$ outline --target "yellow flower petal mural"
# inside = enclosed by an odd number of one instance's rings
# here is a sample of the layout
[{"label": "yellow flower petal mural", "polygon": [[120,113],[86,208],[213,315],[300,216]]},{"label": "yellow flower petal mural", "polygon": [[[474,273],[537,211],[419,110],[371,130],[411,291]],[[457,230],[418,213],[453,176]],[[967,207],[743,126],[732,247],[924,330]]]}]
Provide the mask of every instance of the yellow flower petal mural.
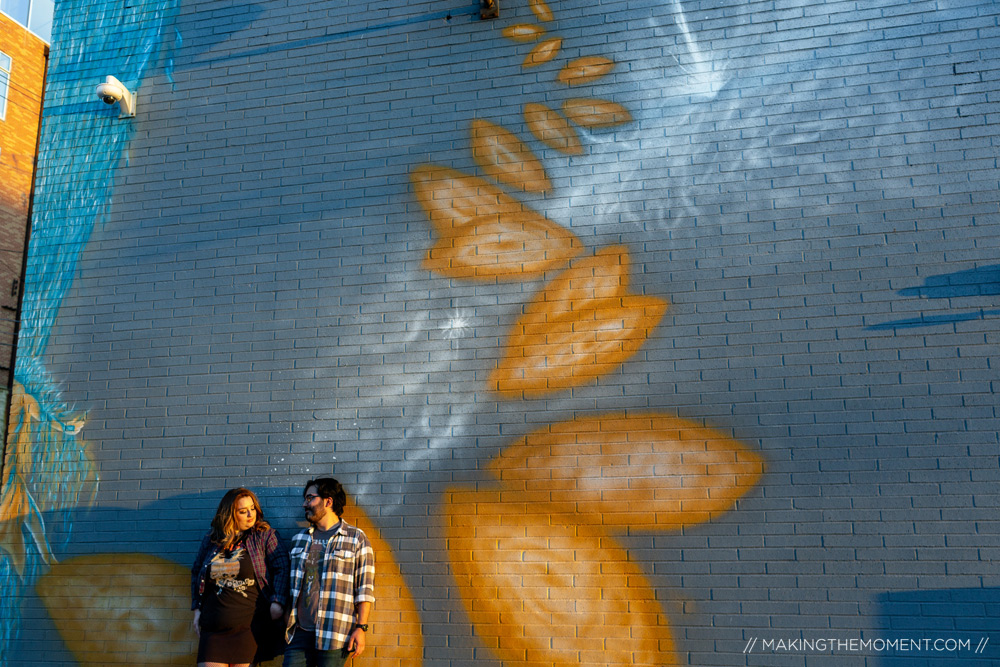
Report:
[{"label": "yellow flower petal mural", "polygon": [[547,516],[523,512],[523,503],[501,502],[499,491],[452,489],[445,492],[445,526],[449,557],[466,612],[480,641],[507,664],[567,667],[621,665],[667,666],[677,664],[673,640],[664,614],[650,582],[622,548],[609,539],[586,534],[574,525],[551,525]]},{"label": "yellow flower petal mural", "polygon": [[376,667],[421,667],[424,643],[421,624],[414,599],[402,576],[398,565],[392,557],[392,550],[369,519],[358,506],[351,503],[349,521],[363,530],[370,540],[377,559],[377,574],[375,586],[375,603],[372,613],[372,632],[367,635],[367,648],[363,659],[365,665]]},{"label": "yellow flower petal mural", "polygon": [[410,173],[417,198],[440,236],[438,243],[428,252],[424,267],[450,277],[484,281],[499,280],[522,280],[564,265],[581,252],[582,244],[571,232],[553,223],[485,181],[445,167],[424,164]]},{"label": "yellow flower petal mural", "polygon": [[571,61],[556,75],[559,82],[567,85],[574,86],[590,83],[606,75],[614,66],[614,61],[598,56],[588,56]]},{"label": "yellow flower petal mural", "polygon": [[543,167],[528,147],[509,131],[495,124],[481,120],[474,120],[471,124],[471,146],[474,158],[483,171],[495,179],[508,185],[532,192],[548,192],[552,187]]},{"label": "yellow flower petal mural", "polygon": [[529,0],[529,4],[533,12],[540,21],[548,22],[553,20],[554,16],[551,10],[545,1],[546,0]]},{"label": "yellow flower petal mural", "polygon": [[532,500],[523,511],[543,515],[556,523],[579,521],[616,527],[652,530],[675,530],[707,521],[733,508],[735,501],[757,485],[764,469],[762,457],[723,433],[680,418],[657,414],[610,414],[555,424],[530,434],[503,450],[489,468],[502,481],[504,491],[511,496],[530,492]]},{"label": "yellow flower petal mural", "polygon": [[524,119],[530,131],[536,138],[552,148],[568,155],[583,155],[583,148],[576,132],[560,114],[552,109],[542,104],[534,103],[527,103],[524,107]]},{"label": "yellow flower petal mural", "polygon": [[529,42],[534,41],[547,32],[542,27],[529,24],[517,24],[503,29],[502,33],[505,38],[518,42]]},{"label": "yellow flower petal mural", "polygon": [[666,312],[668,303],[659,298],[627,294],[628,252],[623,246],[600,249],[594,256],[578,260],[538,293],[514,326],[504,349],[504,355],[489,380],[491,388],[505,396],[539,396],[553,391],[581,385],[610,371],[637,351]]},{"label": "yellow flower petal mural", "polygon": [[155,556],[140,554],[100,554],[74,558],[55,565],[36,583],[36,589],[63,639],[81,666],[88,667],[105,667],[109,665],[158,665],[185,666],[194,664],[197,640],[191,627],[190,594],[190,572],[187,568]]},{"label": "yellow flower petal mural", "polygon": [[563,111],[567,118],[578,125],[589,127],[608,127],[615,126],[630,122],[632,119],[630,114],[623,106],[607,100],[595,99],[584,99],[576,98],[567,100],[563,104]]},{"label": "yellow flower petal mural", "polygon": [[557,56],[563,40],[559,38],[551,38],[539,44],[530,51],[523,62],[522,66],[526,68],[535,67],[551,60]]}]

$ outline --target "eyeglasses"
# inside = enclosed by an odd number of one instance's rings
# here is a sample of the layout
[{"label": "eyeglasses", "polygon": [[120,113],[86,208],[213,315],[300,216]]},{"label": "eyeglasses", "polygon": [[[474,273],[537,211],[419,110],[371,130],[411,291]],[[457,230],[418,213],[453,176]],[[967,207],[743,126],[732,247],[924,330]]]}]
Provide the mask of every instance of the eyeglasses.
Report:
[{"label": "eyeglasses", "polygon": [[304,496],[304,500],[308,502],[310,502],[315,499],[322,497],[314,494],[308,494]]}]

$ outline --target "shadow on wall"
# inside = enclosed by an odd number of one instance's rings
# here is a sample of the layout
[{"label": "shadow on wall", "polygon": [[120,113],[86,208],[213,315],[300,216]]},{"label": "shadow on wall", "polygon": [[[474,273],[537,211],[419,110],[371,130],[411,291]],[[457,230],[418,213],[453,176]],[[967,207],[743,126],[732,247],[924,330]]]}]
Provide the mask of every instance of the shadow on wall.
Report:
[{"label": "shadow on wall", "polygon": [[[125,542],[131,546],[141,537],[133,529],[154,517],[171,517],[169,542],[161,531],[152,535],[146,544],[165,553],[159,554],[129,552],[80,554],[55,563],[38,579],[34,589],[69,653],[82,667],[99,667],[109,665],[189,665],[195,663],[197,640],[191,628],[190,593],[190,561],[213,512],[209,508],[220,494],[216,492],[200,497],[182,496],[141,510],[137,513],[119,510],[83,510],[95,526],[105,526],[106,534],[93,531],[72,546],[77,549],[102,549]],[[367,533],[378,556],[379,575],[376,584],[375,629],[369,640],[365,663],[381,667],[417,667],[422,663],[423,643],[415,602],[401,575],[391,549],[361,508],[349,501],[344,518]],[[279,527],[291,524],[290,518],[278,516],[275,522],[273,508],[285,505],[287,501],[262,496],[265,512]],[[178,509],[205,505],[204,521],[177,522]],[[298,494],[299,490],[282,490],[281,499]],[[287,540],[296,529],[281,530]],[[129,529],[127,541],[122,539],[122,532]]]},{"label": "shadow on wall", "polygon": [[[679,662],[669,621],[646,574],[617,539],[628,531],[673,532],[708,521],[734,508],[736,501],[759,483],[763,464],[759,455],[723,434],[679,418],[661,415],[610,413],[553,424],[509,444],[489,466],[492,481],[444,488],[441,506],[427,508],[441,519],[454,584],[438,584],[413,592],[408,588],[390,545],[360,507],[350,502],[344,517],[367,532],[377,555],[376,602],[368,663],[376,667],[418,667],[422,662],[424,642],[417,601],[458,595],[477,637],[490,652],[511,664],[538,659],[554,667],[621,664],[661,667]],[[80,665],[180,665],[193,663],[196,642],[190,628],[188,560],[209,520],[215,493],[198,497],[182,496],[136,511],[90,509],[87,523],[96,528],[73,544],[76,553],[119,544],[136,544],[138,519],[171,518],[171,531],[147,542],[161,553],[89,553],[54,562],[34,588],[69,651]],[[299,490],[271,489],[263,501],[268,516],[280,527],[290,524],[288,498]]]},{"label": "shadow on wall", "polygon": [[[990,265],[960,272],[930,276],[919,286],[901,289],[896,292],[900,295],[907,297],[915,296],[924,299],[941,299],[986,297],[1000,295],[1000,265]],[[927,315],[922,313],[919,317],[891,321],[869,326],[867,330],[890,330],[941,325],[983,319],[1000,315],[1000,309],[985,309],[981,307],[977,310],[958,312],[954,311],[937,315]]]},{"label": "shadow on wall", "polygon": [[967,667],[996,665],[1000,659],[1000,589],[992,588],[887,592],[876,599],[878,624],[872,638],[882,640],[897,648],[882,652],[877,663],[880,667],[936,667],[945,664],[959,664]]}]

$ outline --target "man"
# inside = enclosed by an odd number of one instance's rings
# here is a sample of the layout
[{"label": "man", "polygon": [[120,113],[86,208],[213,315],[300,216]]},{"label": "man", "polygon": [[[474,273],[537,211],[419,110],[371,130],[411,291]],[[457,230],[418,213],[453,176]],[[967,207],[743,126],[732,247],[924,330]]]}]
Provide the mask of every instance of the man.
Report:
[{"label": "man", "polygon": [[341,519],[346,501],[346,494],[341,484],[333,478],[321,478],[306,482],[303,498],[304,515],[311,525],[292,539],[290,552],[291,568],[290,612],[286,630],[287,647],[283,667],[342,667],[350,656],[361,656],[365,648],[368,619],[374,599],[374,553],[365,533]]}]

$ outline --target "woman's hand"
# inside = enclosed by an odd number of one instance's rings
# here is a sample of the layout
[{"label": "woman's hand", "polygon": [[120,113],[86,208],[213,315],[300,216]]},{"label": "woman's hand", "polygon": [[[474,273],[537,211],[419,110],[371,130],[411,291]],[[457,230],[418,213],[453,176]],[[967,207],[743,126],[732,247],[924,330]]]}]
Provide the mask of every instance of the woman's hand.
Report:
[{"label": "woman's hand", "polygon": [[201,612],[199,608],[194,611],[192,626],[196,634],[200,637],[200,620]]},{"label": "woman's hand", "polygon": [[278,603],[272,602],[270,606],[270,615],[273,620],[277,620],[281,618],[283,614],[284,610],[282,606]]}]

